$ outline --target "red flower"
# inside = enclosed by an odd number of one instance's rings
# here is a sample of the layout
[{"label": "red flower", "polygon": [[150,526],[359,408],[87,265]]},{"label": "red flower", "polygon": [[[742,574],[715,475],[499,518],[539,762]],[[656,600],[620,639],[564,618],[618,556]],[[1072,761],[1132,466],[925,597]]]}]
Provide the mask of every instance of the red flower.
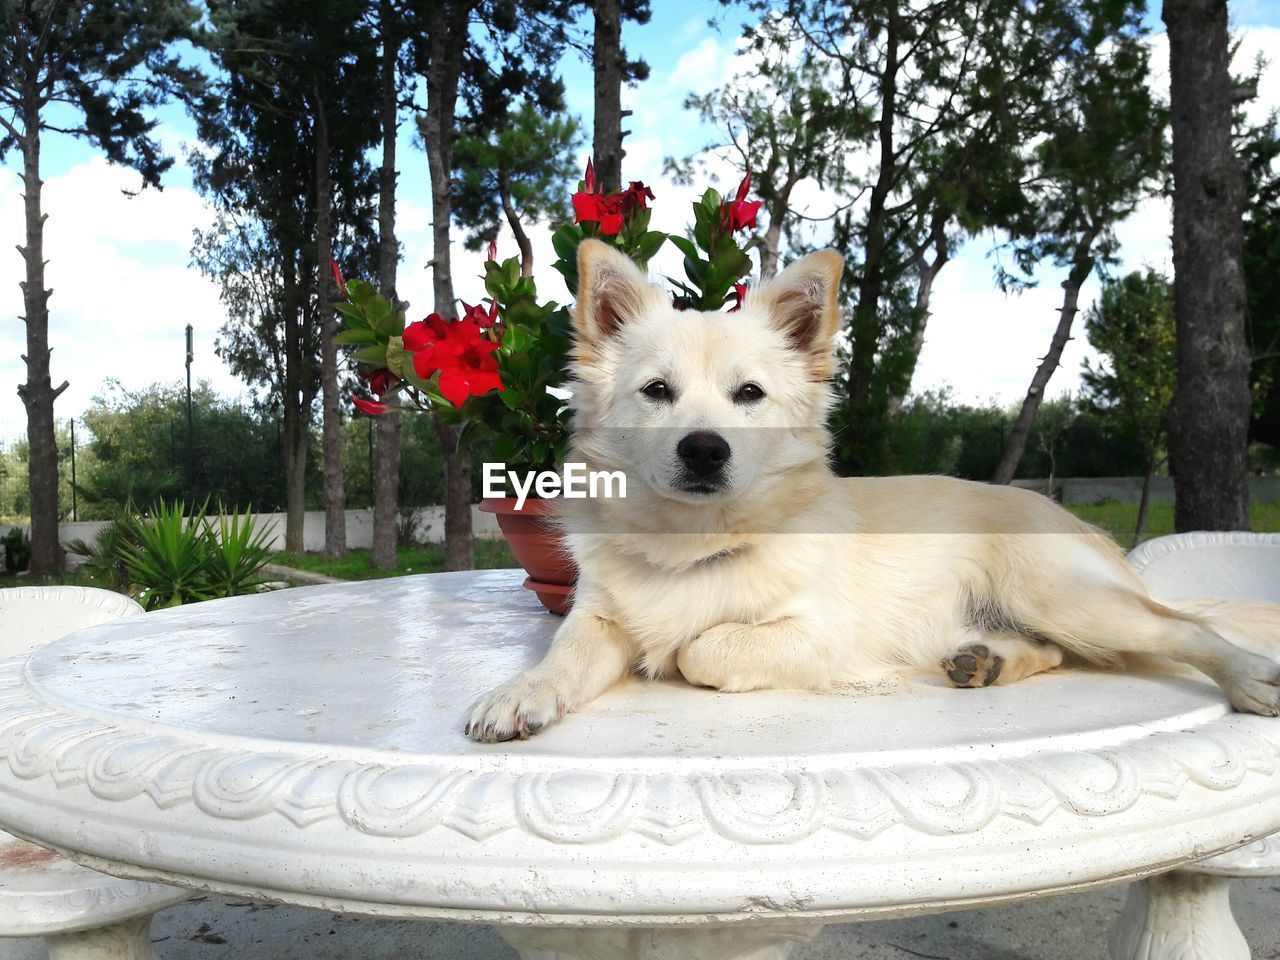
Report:
[{"label": "red flower", "polygon": [[376,396],[380,397],[385,395],[401,381],[387,368],[383,367],[373,371],[361,373],[361,377],[367,381],[371,392]]},{"label": "red flower", "polygon": [[468,319],[446,322],[437,313],[410,325],[405,329],[403,341],[405,348],[412,352],[415,373],[424,380],[439,371],[438,387],[446,399],[456,407],[461,407],[468,397],[504,389],[499,376],[497,361],[491,354],[499,348],[497,343],[485,337],[478,323]]},{"label": "red flower", "polygon": [[349,297],[345,282],[339,266],[335,258],[331,254],[330,261],[331,271],[336,285],[340,295],[344,300],[349,299]]},{"label": "red flower", "polygon": [[649,187],[638,181],[631,182],[627,189],[605,196],[598,193],[593,165],[589,159],[582,189],[572,195],[575,223],[598,223],[600,235],[613,236],[620,232],[635,212],[648,210],[647,203],[655,198]]},{"label": "red flower", "polygon": [[757,224],[756,220],[762,201],[746,201],[746,196],[750,189],[751,175],[748,171],[738,186],[735,197],[732,201],[726,201],[722,206],[722,217],[731,231],[756,228]]},{"label": "red flower", "polygon": [[386,413],[389,408],[387,404],[371,400],[357,396],[353,396],[352,400],[357,409],[363,413],[373,416]]},{"label": "red flower", "polygon": [[488,310],[481,305],[471,306],[464,301],[460,301],[463,308],[462,320],[473,322],[483,330],[495,326],[498,318],[498,306],[495,300],[490,300]]},{"label": "red flower", "polygon": [[733,292],[728,297],[733,300],[734,305],[731,307],[729,312],[735,312],[741,309],[748,289],[747,283],[736,283],[733,288]]},{"label": "red flower", "polygon": [[637,209],[642,211],[647,209],[646,198],[650,201],[655,199],[652,189],[639,181],[632,181],[627,190],[622,193],[622,210],[625,215],[630,215],[630,213]]},{"label": "red flower", "polygon": [[491,262],[496,261],[497,251],[497,247],[496,238],[494,238],[489,241],[487,252],[487,260]]}]

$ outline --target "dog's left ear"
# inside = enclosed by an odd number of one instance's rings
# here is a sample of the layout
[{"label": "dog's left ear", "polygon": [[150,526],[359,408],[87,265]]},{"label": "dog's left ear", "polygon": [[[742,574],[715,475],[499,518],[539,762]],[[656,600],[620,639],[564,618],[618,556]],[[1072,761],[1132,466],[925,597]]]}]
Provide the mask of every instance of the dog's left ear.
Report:
[{"label": "dog's left ear", "polygon": [[810,254],[789,266],[749,297],[751,302],[767,311],[775,327],[785,334],[792,348],[811,357],[815,372],[824,377],[830,374],[833,362],[831,356],[835,336],[839,328],[837,296],[844,265],[844,258],[832,249]]}]

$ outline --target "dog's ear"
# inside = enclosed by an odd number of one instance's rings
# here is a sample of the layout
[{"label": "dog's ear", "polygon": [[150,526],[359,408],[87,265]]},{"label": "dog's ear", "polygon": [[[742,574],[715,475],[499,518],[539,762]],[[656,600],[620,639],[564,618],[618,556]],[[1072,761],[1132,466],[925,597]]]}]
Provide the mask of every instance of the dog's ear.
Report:
[{"label": "dog's ear", "polygon": [[658,295],[646,276],[630,258],[604,242],[587,238],[580,243],[577,254],[578,276],[579,280],[577,301],[573,316],[574,325],[580,339],[589,342],[597,342],[614,336],[623,324],[657,301]]},{"label": "dog's ear", "polygon": [[831,356],[834,339],[839,327],[837,296],[844,265],[843,257],[832,249],[810,254],[789,266],[749,297],[749,302],[762,307],[767,311],[775,327],[784,333],[793,349],[812,357],[816,369],[825,377],[831,372]]}]

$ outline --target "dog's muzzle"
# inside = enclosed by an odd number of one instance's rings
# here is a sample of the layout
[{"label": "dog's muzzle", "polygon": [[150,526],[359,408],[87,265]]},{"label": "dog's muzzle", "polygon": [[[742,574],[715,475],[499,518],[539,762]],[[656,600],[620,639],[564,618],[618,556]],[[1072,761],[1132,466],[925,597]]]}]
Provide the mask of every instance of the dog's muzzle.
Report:
[{"label": "dog's muzzle", "polygon": [[681,464],[683,475],[680,486],[689,492],[710,493],[723,489],[726,482],[724,469],[731,456],[731,447],[721,435],[712,431],[694,431],[682,438],[677,445],[676,452]]}]

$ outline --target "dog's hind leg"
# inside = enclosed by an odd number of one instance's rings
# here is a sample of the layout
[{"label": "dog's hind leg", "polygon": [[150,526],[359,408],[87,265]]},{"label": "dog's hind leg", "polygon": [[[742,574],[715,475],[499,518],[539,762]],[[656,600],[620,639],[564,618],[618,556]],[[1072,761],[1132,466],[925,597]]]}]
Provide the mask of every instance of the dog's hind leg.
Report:
[{"label": "dog's hind leg", "polygon": [[682,647],[677,654],[677,665],[687,682],[728,692],[738,692],[764,688],[803,689],[825,689],[830,687],[833,675],[831,649],[821,638],[823,633],[813,624],[794,617],[784,617],[760,624],[726,623],[712,627]]},{"label": "dog's hind leg", "polygon": [[1124,585],[1075,583],[1074,589],[1045,590],[1036,598],[1036,604],[1026,603],[1010,612],[1033,632],[1062,645],[1071,652],[1096,662],[1107,662],[1113,654],[1134,653],[1162,655],[1197,668],[1219,684],[1236,710],[1268,716],[1280,716],[1280,663],[1231,643],[1223,634],[1232,635],[1226,625],[1191,610],[1172,608]]},{"label": "dog's hind leg", "polygon": [[943,670],[956,687],[982,687],[1015,682],[1032,675],[1054,669],[1063,662],[1063,649],[1055,643],[1040,641],[1011,631],[1000,630],[996,631],[974,631],[970,640],[962,645],[941,663]]}]

